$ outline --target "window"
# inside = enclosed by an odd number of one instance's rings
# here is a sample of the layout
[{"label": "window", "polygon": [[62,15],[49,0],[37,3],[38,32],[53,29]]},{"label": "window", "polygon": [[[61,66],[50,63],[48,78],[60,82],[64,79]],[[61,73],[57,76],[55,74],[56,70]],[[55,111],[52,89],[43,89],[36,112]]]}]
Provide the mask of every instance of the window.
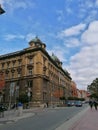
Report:
[{"label": "window", "polygon": [[20,75],[22,74],[18,73],[18,77],[22,76]]},{"label": "window", "polygon": [[14,73],[12,73],[12,78],[14,78]]},{"label": "window", "polygon": [[3,69],[5,64],[3,62],[2,65],[2,69]]},{"label": "window", "polygon": [[10,62],[7,62],[7,68],[9,68]]},{"label": "window", "polygon": [[6,72],[5,79],[8,79],[9,78],[9,74],[7,73]]},{"label": "window", "polygon": [[29,88],[33,87],[32,86],[32,81],[31,80],[27,82]]},{"label": "window", "polygon": [[12,64],[13,68],[15,65],[15,61],[13,61]]},{"label": "window", "polygon": [[21,59],[19,60],[18,61],[19,66],[20,66],[22,62]]},{"label": "window", "polygon": [[28,75],[32,75],[32,68],[29,68],[28,71]]},{"label": "window", "polygon": [[31,57],[29,60],[30,65],[31,64],[33,63],[33,59]]}]

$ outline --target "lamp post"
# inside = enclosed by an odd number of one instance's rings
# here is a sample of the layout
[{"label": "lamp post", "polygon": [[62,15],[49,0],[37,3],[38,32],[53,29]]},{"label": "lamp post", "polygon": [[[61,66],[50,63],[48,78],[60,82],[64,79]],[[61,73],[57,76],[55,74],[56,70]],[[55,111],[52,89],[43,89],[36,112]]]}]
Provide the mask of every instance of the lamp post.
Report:
[{"label": "lamp post", "polygon": [[1,6],[1,3],[0,6],[0,15],[6,12],[4,10]]}]

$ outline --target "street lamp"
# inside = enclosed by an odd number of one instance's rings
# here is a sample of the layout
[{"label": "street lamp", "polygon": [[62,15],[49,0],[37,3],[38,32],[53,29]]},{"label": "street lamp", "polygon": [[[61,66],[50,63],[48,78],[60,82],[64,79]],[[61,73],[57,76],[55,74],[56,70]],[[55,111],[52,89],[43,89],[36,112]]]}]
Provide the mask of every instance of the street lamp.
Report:
[{"label": "street lamp", "polygon": [[1,4],[0,3],[0,15],[4,13],[6,12],[2,9]]}]

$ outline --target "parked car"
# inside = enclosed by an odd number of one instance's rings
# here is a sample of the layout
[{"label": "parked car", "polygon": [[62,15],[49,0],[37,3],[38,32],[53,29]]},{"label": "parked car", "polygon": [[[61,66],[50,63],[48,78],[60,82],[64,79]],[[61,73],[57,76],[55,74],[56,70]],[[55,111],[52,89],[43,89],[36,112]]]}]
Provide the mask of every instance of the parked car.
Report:
[{"label": "parked car", "polygon": [[75,106],[74,101],[68,101],[67,104],[67,106],[74,106],[74,104]]},{"label": "parked car", "polygon": [[75,104],[76,107],[82,107],[82,102],[80,101],[76,101]]}]

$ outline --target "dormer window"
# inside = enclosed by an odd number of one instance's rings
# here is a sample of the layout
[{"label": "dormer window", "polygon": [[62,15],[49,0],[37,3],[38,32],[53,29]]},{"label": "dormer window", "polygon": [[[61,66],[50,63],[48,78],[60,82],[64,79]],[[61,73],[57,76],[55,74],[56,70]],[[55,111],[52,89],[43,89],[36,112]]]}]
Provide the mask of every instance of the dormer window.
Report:
[{"label": "dormer window", "polygon": [[2,70],[4,67],[5,63],[2,63]]},{"label": "dormer window", "polygon": [[41,44],[40,43],[36,43],[36,44],[37,47],[41,47]]},{"label": "dormer window", "polygon": [[40,47],[45,49],[46,47],[46,46],[37,36],[29,42],[30,47]]},{"label": "dormer window", "polygon": [[7,62],[7,68],[9,68],[10,62]]},{"label": "dormer window", "polygon": [[15,62],[15,59],[13,62],[12,60],[12,65],[14,68],[15,64],[16,60]]}]

